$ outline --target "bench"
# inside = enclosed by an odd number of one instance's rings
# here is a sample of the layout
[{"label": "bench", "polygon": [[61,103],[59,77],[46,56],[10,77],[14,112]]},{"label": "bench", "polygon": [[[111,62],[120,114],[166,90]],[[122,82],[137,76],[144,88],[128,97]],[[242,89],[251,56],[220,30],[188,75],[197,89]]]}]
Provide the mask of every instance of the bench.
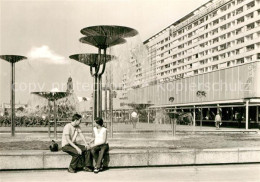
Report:
[{"label": "bench", "polygon": [[[160,148],[154,149],[150,148],[142,149],[111,149],[109,153],[107,165],[110,167],[117,167],[158,166],[181,165],[193,165],[210,164],[214,164],[247,163],[251,163],[260,162],[260,150],[259,146],[254,148],[235,148],[213,149],[178,149]],[[72,157],[62,151],[56,152],[51,152],[46,150],[42,151],[33,151],[27,150],[29,151],[22,150],[12,151],[0,151],[0,170],[27,169],[63,169],[68,168],[71,158]]]}]

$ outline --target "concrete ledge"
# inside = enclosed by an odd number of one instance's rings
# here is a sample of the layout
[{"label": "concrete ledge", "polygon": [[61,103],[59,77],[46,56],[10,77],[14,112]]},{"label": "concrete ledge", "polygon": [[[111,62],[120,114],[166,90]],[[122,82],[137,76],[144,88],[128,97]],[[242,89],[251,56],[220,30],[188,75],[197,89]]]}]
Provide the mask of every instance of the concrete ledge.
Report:
[{"label": "concrete ledge", "polygon": [[220,163],[238,163],[238,149],[204,149],[202,150],[196,150],[196,159],[195,163],[198,164],[210,164],[215,163],[213,164]]},{"label": "concrete ledge", "polygon": [[[260,148],[250,148],[228,149],[201,149],[203,150],[195,149],[180,150],[168,149],[154,149],[150,148],[148,149],[113,149],[109,151],[109,155],[105,157],[107,157],[107,165],[110,167],[119,167],[142,166],[152,166],[175,165],[189,165],[212,164],[237,163],[241,163],[260,162]],[[57,152],[51,152],[46,150],[44,151],[0,151],[0,170],[23,169],[39,169],[62,168],[67,168],[70,162],[71,158],[69,155],[61,151]]]},{"label": "concrete ledge", "polygon": [[253,162],[260,162],[260,148],[246,148],[242,149],[238,149],[239,159],[239,163],[243,163],[244,161],[244,163]]}]

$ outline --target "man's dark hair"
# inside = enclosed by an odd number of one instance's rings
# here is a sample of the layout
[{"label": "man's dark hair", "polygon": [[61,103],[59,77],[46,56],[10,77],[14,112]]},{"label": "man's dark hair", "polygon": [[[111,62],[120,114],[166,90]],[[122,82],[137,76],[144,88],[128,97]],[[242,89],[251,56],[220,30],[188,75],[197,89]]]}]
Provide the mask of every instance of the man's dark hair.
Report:
[{"label": "man's dark hair", "polygon": [[82,116],[81,115],[76,113],[76,115],[75,113],[72,117],[72,121],[78,120],[82,118]]},{"label": "man's dark hair", "polygon": [[98,125],[103,126],[103,119],[99,117],[95,119],[95,121]]}]

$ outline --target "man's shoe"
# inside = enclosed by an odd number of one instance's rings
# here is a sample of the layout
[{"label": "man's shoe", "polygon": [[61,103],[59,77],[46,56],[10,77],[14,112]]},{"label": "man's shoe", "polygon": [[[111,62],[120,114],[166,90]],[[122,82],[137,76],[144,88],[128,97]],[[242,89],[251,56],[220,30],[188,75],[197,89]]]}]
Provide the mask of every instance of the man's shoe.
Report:
[{"label": "man's shoe", "polygon": [[76,173],[76,170],[72,169],[73,168],[68,168],[68,172],[71,173]]},{"label": "man's shoe", "polygon": [[99,168],[95,168],[94,171],[94,173],[98,173],[99,172]]},{"label": "man's shoe", "polygon": [[93,172],[93,170],[92,169],[88,167],[84,167],[83,170],[83,171],[88,172]]}]

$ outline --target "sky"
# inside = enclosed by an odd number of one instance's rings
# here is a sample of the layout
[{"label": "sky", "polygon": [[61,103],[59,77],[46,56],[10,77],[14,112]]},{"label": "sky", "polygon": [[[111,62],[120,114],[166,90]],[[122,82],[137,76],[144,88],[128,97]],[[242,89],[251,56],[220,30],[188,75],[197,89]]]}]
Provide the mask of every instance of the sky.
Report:
[{"label": "sky", "polygon": [[[79,31],[85,27],[99,25],[117,25],[130,27],[136,29],[139,33],[138,37],[135,41],[143,42],[160,31],[202,5],[209,0],[0,0],[0,55],[4,55],[8,54],[25,56],[29,59],[16,63],[16,103],[27,103],[30,96],[30,91],[50,91],[54,86],[61,90],[66,90],[66,83],[69,76],[73,79],[76,95],[89,97],[91,94],[91,84],[93,80],[89,73],[89,68],[85,65],[69,59],[69,55],[80,53],[97,53],[97,49],[91,46],[85,45],[79,42],[79,38],[83,36]],[[0,104],[4,102],[6,103],[10,101],[10,64],[0,59]]]}]

